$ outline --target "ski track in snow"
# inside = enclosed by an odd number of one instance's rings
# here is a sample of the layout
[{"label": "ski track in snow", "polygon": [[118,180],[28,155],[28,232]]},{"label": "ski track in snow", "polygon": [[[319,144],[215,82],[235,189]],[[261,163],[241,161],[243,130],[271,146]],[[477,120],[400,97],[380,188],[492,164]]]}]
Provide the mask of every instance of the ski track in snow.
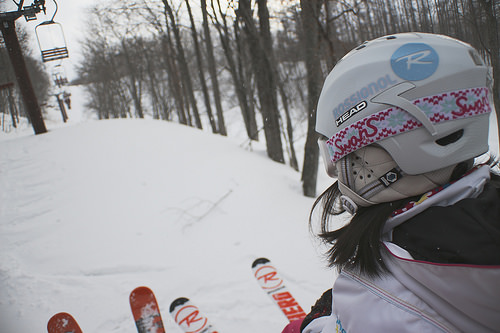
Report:
[{"label": "ski track in snow", "polygon": [[168,313],[170,302],[181,296],[190,298],[220,332],[280,332],[288,321],[262,290],[252,275],[251,264],[258,257],[269,257],[285,279],[288,287],[306,311],[331,284],[335,274],[327,268],[306,223],[313,199],[301,195],[300,175],[288,166],[273,162],[266,157],[261,143],[252,143],[252,152],[243,148],[240,139],[225,138],[195,129],[161,121],[143,120],[71,121],[73,112],[79,107],[78,92],[72,91],[74,110],[69,110],[70,122],[60,125],[58,115],[47,117],[58,121],[46,121],[50,132],[34,136],[30,128],[0,135],[0,288],[0,324],[2,333],[43,332],[50,317],[57,312],[70,312],[85,332],[137,332],[128,301],[129,293],[137,286],[148,286],[155,292],[167,332],[182,332]]}]

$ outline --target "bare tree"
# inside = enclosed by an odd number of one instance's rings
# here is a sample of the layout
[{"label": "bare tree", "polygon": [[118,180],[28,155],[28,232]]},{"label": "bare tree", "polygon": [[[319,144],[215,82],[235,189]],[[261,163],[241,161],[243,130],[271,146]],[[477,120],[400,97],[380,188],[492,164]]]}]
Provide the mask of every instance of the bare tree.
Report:
[{"label": "bare tree", "polygon": [[498,79],[493,80],[493,98],[497,114],[497,128],[500,128],[500,82],[499,84],[500,76],[500,44],[498,32],[497,13],[497,9],[495,6],[495,1],[487,0],[478,0],[485,17],[485,21],[488,46],[486,48],[491,64],[494,77]]},{"label": "bare tree", "polygon": [[188,113],[187,106],[185,105],[180,76],[181,75],[177,65],[175,61],[175,52],[170,33],[170,29],[167,29],[167,32],[163,33],[161,39],[161,43],[164,56],[164,63],[167,69],[168,75],[168,80],[170,87],[170,89],[175,97],[176,108],[179,121],[181,124],[188,125]]},{"label": "bare tree", "polygon": [[319,158],[319,150],[317,144],[318,137],[315,130],[316,120],[316,104],[320,93],[323,77],[318,56],[319,52],[319,42],[320,34],[317,20],[321,4],[321,0],[301,0],[301,14],[303,29],[304,60],[306,65],[307,71],[308,104],[307,102],[308,126],[307,137],[305,146],[304,161],[302,174],[303,190],[304,195],[313,198],[316,194],[317,174]]},{"label": "bare tree", "polygon": [[123,59],[124,65],[123,67],[125,71],[125,82],[133,102],[136,115],[139,118],[144,118],[144,113],[142,103],[142,92],[143,74],[144,70],[142,67],[143,52],[142,42],[138,39],[134,41],[123,38],[121,41],[121,55]]},{"label": "bare tree", "polygon": [[177,52],[176,52],[180,67],[181,73],[181,79],[185,86],[184,87],[186,93],[193,111],[194,116],[196,125],[197,128],[202,129],[202,125],[201,120],[198,109],[196,99],[194,95],[193,85],[191,79],[189,68],[186,59],[183,46],[181,37],[174,15],[172,9],[167,0],[162,0],[165,8],[165,13],[168,17],[170,21],[170,25],[175,39],[176,47]]},{"label": "bare tree", "polygon": [[[168,23],[168,19],[164,12],[151,6],[148,0],[143,0],[142,9],[139,13],[153,28],[157,32],[156,39],[159,48],[154,48],[151,50],[158,50],[159,59],[154,66],[156,70],[161,76],[160,85],[161,89],[156,91],[160,97],[160,102],[165,119],[170,120],[170,115],[174,112],[170,110],[174,109],[180,124],[188,125],[187,108],[185,104],[178,66],[176,61],[175,52],[171,36],[171,30]],[[173,98],[173,103],[169,102]],[[168,83],[165,86],[164,82]]]},{"label": "bare tree", "polygon": [[249,44],[254,53],[252,59],[252,63],[257,86],[266,139],[267,154],[272,160],[283,163],[284,159],[281,139],[280,120],[277,103],[276,88],[276,81],[272,47],[272,42],[269,23],[269,14],[267,6],[267,0],[257,0],[259,23],[259,30],[256,26],[252,16],[251,5],[251,0],[242,0],[238,11],[245,23],[245,31],[247,35]]},{"label": "bare tree", "polygon": [[[235,49],[238,50],[238,44],[241,39],[236,37],[236,47],[232,47],[231,33],[230,32],[227,21],[226,14],[222,12],[222,8],[220,4],[217,0],[217,6],[219,9],[220,22],[216,12],[214,0],[211,0],[211,7],[214,13],[213,19],[215,27],[217,30],[227,63],[229,71],[231,75],[235,92],[237,97],[244,122],[247,134],[250,140],[258,141],[258,132],[254,109],[252,106],[251,100],[254,96],[248,92],[253,91],[247,83],[247,79],[244,71],[237,63],[237,59],[242,59],[235,56]],[[235,25],[235,35],[239,35],[238,18],[236,18]]]},{"label": "bare tree", "polygon": [[205,41],[208,71],[209,71],[212,87],[217,116],[217,120],[218,130],[219,134],[226,136],[227,134],[222,107],[220,90],[217,75],[217,71],[214,54],[213,47],[210,30],[208,23],[207,7],[206,0],[201,0],[201,6],[203,21],[203,26]]},{"label": "bare tree", "polygon": [[218,133],[216,122],[213,115],[211,106],[210,97],[206,83],[204,71],[204,67],[200,48],[198,40],[198,35],[189,0],[185,0],[190,20],[191,26],[191,33],[193,41],[195,52],[196,62],[197,60],[199,78],[202,91],[204,98],[206,110],[213,133]]},{"label": "bare tree", "polygon": [[90,97],[87,103],[87,107],[96,112],[99,119],[117,118],[121,116],[119,109],[128,108],[128,101],[121,98],[123,95],[120,91],[122,88],[119,76],[116,71],[116,67],[113,60],[114,53],[106,41],[97,31],[94,36],[85,40],[83,44],[83,51],[84,59],[78,69],[80,77],[86,82],[85,89],[88,93]]},{"label": "bare tree", "polygon": [[[283,142],[289,154],[290,163],[295,169],[294,134],[297,120],[308,123],[302,179],[305,196],[314,196],[318,163],[315,128],[315,108],[324,76],[342,56],[361,42],[390,33],[413,31],[441,33],[458,38],[473,45],[492,69],[494,78],[499,75],[499,55],[498,20],[500,3],[491,0],[395,0],[390,2],[379,0],[302,0],[299,7],[297,2],[280,1],[285,8],[280,14],[269,13],[267,0],[253,0],[229,1],[225,9],[218,0],[200,1],[203,31],[197,30],[194,9],[190,16],[191,26],[183,30],[172,4],[185,4],[190,15],[192,2],[188,0],[175,0],[150,1],[124,0],[100,10],[87,41],[81,74],[91,95],[90,104],[100,118],[152,116],[157,119],[172,120],[177,115],[179,123],[200,127],[204,115],[199,115],[195,96],[203,96],[212,131],[225,135],[226,128],[222,106],[224,98],[232,98],[221,94],[219,85],[226,84],[233,88],[249,140],[259,140],[259,131],[263,129],[270,158],[283,163]],[[498,80],[494,80],[493,97],[500,111]],[[263,128],[259,130],[255,113],[258,108],[261,112]],[[211,30],[217,33],[216,45],[212,44]],[[194,67],[199,73],[194,77],[190,76]],[[231,74],[228,82],[222,81],[227,73]],[[273,15],[275,20],[271,28],[270,22]]]}]

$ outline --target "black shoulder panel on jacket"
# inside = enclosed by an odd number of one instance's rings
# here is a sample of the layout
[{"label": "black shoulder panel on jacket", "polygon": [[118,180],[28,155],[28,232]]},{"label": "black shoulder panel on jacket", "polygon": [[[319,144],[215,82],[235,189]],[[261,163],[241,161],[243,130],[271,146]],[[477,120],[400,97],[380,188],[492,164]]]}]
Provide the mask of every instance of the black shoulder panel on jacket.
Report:
[{"label": "black shoulder panel on jacket", "polygon": [[305,318],[302,323],[300,329],[301,333],[305,327],[311,322],[315,319],[321,317],[330,315],[332,311],[332,289],[328,289],[316,302],[315,305],[311,307],[311,311]]},{"label": "black shoulder panel on jacket", "polygon": [[500,265],[500,195],[497,182],[493,181],[486,185],[481,195],[477,198],[464,199],[451,206],[443,207],[436,206],[431,207],[394,229],[393,242],[408,251],[415,259],[439,263],[486,265]]}]

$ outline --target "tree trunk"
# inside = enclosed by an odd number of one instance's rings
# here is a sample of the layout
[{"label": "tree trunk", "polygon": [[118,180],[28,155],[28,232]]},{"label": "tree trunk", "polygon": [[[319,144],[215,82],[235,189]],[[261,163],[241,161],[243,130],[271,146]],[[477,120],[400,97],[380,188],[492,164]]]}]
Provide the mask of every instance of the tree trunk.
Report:
[{"label": "tree trunk", "polygon": [[317,23],[318,13],[321,5],[320,0],[301,0],[301,12],[303,27],[303,33],[304,39],[302,43],[304,46],[304,56],[307,72],[308,104],[308,129],[306,142],[302,175],[303,189],[304,196],[312,197],[316,196],[317,175],[319,158],[319,150],[317,144],[317,140],[318,136],[315,130],[316,120],[316,106],[319,96],[323,79],[320,64],[320,59],[318,58],[319,50],[319,31]]},{"label": "tree trunk", "polygon": [[213,134],[218,132],[215,120],[212,111],[209,93],[206,83],[203,65],[202,57],[198,40],[198,36],[194,20],[189,2],[189,0],[185,0],[191,24],[191,30],[194,48],[197,62],[198,66],[198,72],[204,98],[207,113],[212,130]]},{"label": "tree trunk", "polygon": [[144,48],[145,67],[146,71],[145,75],[147,83],[149,87],[149,91],[151,100],[151,104],[153,119],[161,119],[162,115],[160,111],[159,94],[158,90],[162,88],[158,81],[156,75],[157,69],[152,58],[154,54],[147,52]]},{"label": "tree trunk", "polygon": [[[230,46],[229,29],[224,15],[220,9],[220,13],[222,20],[222,24],[217,21],[215,25],[219,35],[220,40],[233,82],[234,88],[239,104],[248,137],[252,140],[258,141],[258,132],[255,120],[255,114],[252,108],[250,108],[248,100],[252,97],[247,94],[244,78],[242,72],[239,72],[234,58],[234,53]],[[215,11],[214,0],[211,3],[214,13]],[[238,28],[235,28],[235,33],[237,33]],[[238,37],[235,43],[238,43],[239,39]],[[213,19],[217,20],[216,15]]]},{"label": "tree trunk", "polygon": [[164,5],[165,10],[169,18],[176,43],[177,49],[177,54],[181,71],[182,81],[185,85],[185,90],[188,96],[194,116],[196,125],[197,128],[202,129],[202,125],[194,93],[193,87],[189,70],[185,56],[184,51],[182,44],[180,33],[175,20],[172,9],[169,4],[167,0],[162,0]]},{"label": "tree trunk", "polygon": [[217,76],[216,65],[215,61],[212,41],[209,27],[208,22],[208,18],[206,6],[206,0],[201,0],[201,5],[203,20],[203,27],[204,31],[206,52],[209,72],[212,85],[212,90],[216,107],[217,119],[218,131],[220,135],[226,136],[227,134],[221,100],[220,90]]},{"label": "tree trunk", "polygon": [[246,106],[244,117],[245,117],[248,129],[249,137],[252,140],[258,141],[259,137],[258,138],[259,128],[258,130],[255,111],[256,109],[254,95],[255,97],[255,91],[253,81],[253,71],[251,63],[251,59],[252,55],[244,34],[239,33],[242,31],[239,18],[237,17],[234,22],[233,26],[236,49],[236,70],[242,84],[242,89],[244,94],[247,107]]},{"label": "tree trunk", "polygon": [[9,56],[16,75],[16,79],[23,98],[24,105],[27,111],[34,130],[35,134],[42,134],[48,132],[45,124],[31,80],[27,70],[26,65],[16,33],[14,20],[10,21],[4,20],[6,21],[1,22],[0,29],[2,31],[4,42],[8,51]]},{"label": "tree trunk", "polygon": [[269,13],[267,7],[267,0],[257,0],[260,29],[257,29],[251,13],[251,7],[250,0],[243,0],[239,2],[240,6],[239,10],[244,20],[249,43],[252,50],[254,50],[254,57],[252,57],[252,61],[257,87],[264,127],[264,131],[266,139],[267,154],[273,160],[282,163],[284,163],[279,116],[279,112],[277,107],[276,86],[276,80],[273,67],[272,42],[270,33],[269,18]]},{"label": "tree trunk", "polygon": [[11,86],[10,85],[7,89],[7,100],[9,107],[9,111],[11,115],[12,123],[13,127],[16,128],[17,128],[17,124],[18,120],[16,107],[13,96],[13,87]]},{"label": "tree trunk", "polygon": [[499,84],[500,76],[500,56],[499,51],[500,43],[498,35],[498,26],[496,14],[495,1],[489,0],[478,0],[486,17],[486,23],[487,43],[489,47],[488,51],[493,71],[493,78],[497,78],[493,82],[493,100],[495,105],[497,120],[497,128],[500,129],[500,82]]},{"label": "tree trunk", "polygon": [[135,47],[138,45],[127,45],[127,41],[123,38],[121,42],[122,46],[122,50],[125,60],[126,64],[127,78],[128,84],[127,84],[129,92],[132,98],[134,105],[136,116],[140,118],[144,118],[144,110],[143,112],[141,97],[142,99],[142,93],[141,84],[142,80],[139,76],[141,75],[140,71],[136,70],[135,65],[131,59],[130,54],[130,47]]},{"label": "tree trunk", "polygon": [[288,97],[286,94],[284,86],[282,82],[278,82],[278,86],[286,118],[286,132],[288,137],[289,155],[290,165],[294,170],[298,171],[299,169],[296,153],[294,146],[293,126],[288,103]]},{"label": "tree trunk", "polygon": [[173,53],[174,55],[173,48],[169,34],[163,34],[161,38],[163,53],[164,57],[164,61],[167,68],[170,90],[175,100],[178,118],[179,123],[187,126],[187,117],[185,109],[184,102],[180,80],[177,68],[173,60]]}]

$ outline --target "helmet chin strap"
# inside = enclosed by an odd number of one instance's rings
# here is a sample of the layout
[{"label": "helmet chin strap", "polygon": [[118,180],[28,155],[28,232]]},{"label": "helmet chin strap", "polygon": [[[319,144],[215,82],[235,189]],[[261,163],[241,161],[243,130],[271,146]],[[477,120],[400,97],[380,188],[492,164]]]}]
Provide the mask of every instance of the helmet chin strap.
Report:
[{"label": "helmet chin strap", "polygon": [[371,102],[399,107],[400,108],[409,113],[419,121],[429,132],[432,136],[436,136],[438,134],[436,129],[433,123],[429,119],[424,112],[410,101],[400,96],[402,94],[416,87],[413,83],[407,81],[396,85],[386,90],[375,96],[371,100]]},{"label": "helmet chin strap", "polygon": [[357,211],[359,206],[366,207],[371,206],[377,204],[374,202],[372,202],[360,196],[350,188],[340,181],[338,183],[339,189],[342,194],[340,197],[340,200],[344,209],[353,216]]}]

